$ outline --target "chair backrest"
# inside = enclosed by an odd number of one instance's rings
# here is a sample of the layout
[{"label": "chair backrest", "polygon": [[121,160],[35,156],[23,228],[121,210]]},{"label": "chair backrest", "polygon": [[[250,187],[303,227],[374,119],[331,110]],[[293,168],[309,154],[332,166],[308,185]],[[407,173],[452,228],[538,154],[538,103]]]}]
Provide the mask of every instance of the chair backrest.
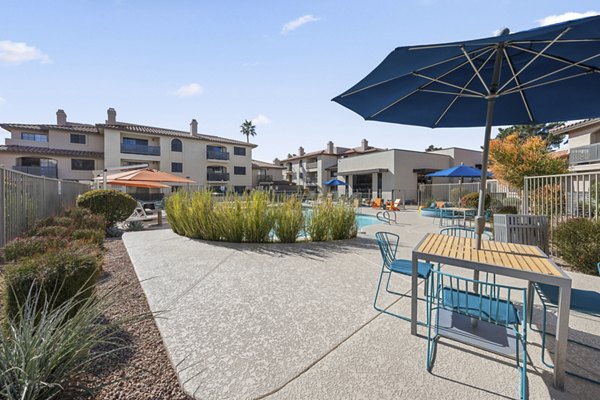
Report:
[{"label": "chair backrest", "polygon": [[600,276],[600,263],[599,261],[597,265],[598,269],[598,273]]},{"label": "chair backrest", "polygon": [[382,199],[380,198],[375,198],[372,204],[374,208],[375,207],[381,207],[381,205]]},{"label": "chair backrest", "polygon": [[[476,238],[476,232],[473,228],[457,227],[448,227],[440,230],[440,234],[442,234],[457,237],[463,237],[472,239]],[[486,240],[491,240],[491,236],[488,232],[484,232],[482,238]]]},{"label": "chair backrest", "polygon": [[398,245],[399,243],[399,236],[395,234],[388,232],[377,232],[375,235],[380,251],[382,256],[383,264],[386,268],[390,269],[391,265],[395,259]]},{"label": "chair backrest", "polygon": [[[527,321],[527,312],[526,307],[527,289],[522,287],[516,287],[462,277],[433,269],[431,273],[432,284],[430,289],[432,301],[436,303],[439,309],[443,309],[467,316],[472,318],[507,327],[519,324],[525,325]],[[518,301],[521,305],[517,308],[513,307],[513,301]]]}]

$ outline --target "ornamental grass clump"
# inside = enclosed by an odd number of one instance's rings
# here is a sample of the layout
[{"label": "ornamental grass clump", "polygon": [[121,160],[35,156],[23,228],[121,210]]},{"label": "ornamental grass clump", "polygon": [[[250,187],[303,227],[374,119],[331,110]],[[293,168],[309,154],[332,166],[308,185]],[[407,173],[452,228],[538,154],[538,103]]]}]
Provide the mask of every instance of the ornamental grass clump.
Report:
[{"label": "ornamental grass clump", "polygon": [[254,191],[249,194],[244,195],[244,226],[245,238],[247,242],[258,243],[269,242],[271,232],[274,226],[275,216],[275,212],[272,199],[268,192],[260,191]]},{"label": "ornamental grass clump", "polygon": [[304,227],[304,218],[302,210],[302,204],[299,198],[295,196],[292,196],[287,198],[283,199],[282,203],[277,206],[275,210],[274,223],[274,232],[280,242],[287,243],[294,243],[297,239]]},{"label": "ornamental grass clump", "polygon": [[332,206],[331,211],[330,233],[332,241],[333,240],[349,239],[357,236],[357,231],[356,214],[353,208],[343,203],[339,203]]},{"label": "ornamental grass clump", "polygon": [[318,242],[328,240],[330,236],[330,227],[332,210],[332,206],[331,202],[325,202],[314,206],[308,220],[306,229],[311,241]]},{"label": "ornamental grass clump", "polygon": [[224,202],[218,204],[218,207],[215,208],[215,216],[219,223],[219,227],[221,228],[220,237],[223,240],[229,242],[241,243],[244,239],[245,229],[244,209],[245,205],[239,197],[234,195],[228,195]]}]

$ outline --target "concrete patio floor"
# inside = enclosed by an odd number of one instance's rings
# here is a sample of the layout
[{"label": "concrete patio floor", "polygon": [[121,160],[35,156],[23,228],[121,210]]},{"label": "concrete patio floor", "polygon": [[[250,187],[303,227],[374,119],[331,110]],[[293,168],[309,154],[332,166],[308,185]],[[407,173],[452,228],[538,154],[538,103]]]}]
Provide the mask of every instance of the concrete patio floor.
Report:
[{"label": "concrete patio floor", "polygon": [[[413,210],[398,213],[398,225],[370,225],[358,239],[325,243],[252,245],[202,242],[178,236],[169,229],[126,233],[123,239],[152,311],[159,313],[156,321],[169,355],[185,391],[199,399],[253,399],[262,398],[285,399],[309,398],[322,399],[396,399],[459,399],[518,398],[519,381],[514,361],[441,339],[432,373],[425,370],[426,339],[410,335],[410,324],[373,310],[372,302],[380,270],[380,253],[372,237],[375,231],[384,230],[400,233],[399,257],[409,258],[412,248],[425,233],[440,231],[430,218],[422,218]],[[529,350],[532,363],[528,367],[529,399],[600,399],[600,386],[568,376],[564,393],[553,388],[551,372],[540,363],[540,334],[529,332]],[[569,344],[569,369],[600,380],[600,352]],[[571,316],[571,337],[600,347],[600,320]],[[600,279],[573,273],[573,287],[600,290]],[[410,300],[383,296],[381,305],[409,314]],[[394,289],[410,292],[410,280],[401,277],[394,280]],[[540,309],[534,314],[534,321],[540,322]],[[424,307],[421,303],[420,312],[424,321]],[[426,334],[425,328],[420,328],[420,335]]]}]

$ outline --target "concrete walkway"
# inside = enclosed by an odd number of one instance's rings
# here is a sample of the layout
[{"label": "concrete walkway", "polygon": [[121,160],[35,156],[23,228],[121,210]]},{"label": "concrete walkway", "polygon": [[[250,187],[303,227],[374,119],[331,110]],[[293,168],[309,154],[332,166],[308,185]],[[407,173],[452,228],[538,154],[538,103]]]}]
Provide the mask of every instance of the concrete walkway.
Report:
[{"label": "concrete walkway", "polygon": [[[199,399],[237,398],[242,399],[271,398],[293,399],[302,398],[334,399],[365,398],[456,399],[517,398],[519,385],[513,361],[447,341],[440,344],[432,375],[425,370],[425,338],[410,336],[410,324],[374,311],[372,301],[380,270],[380,254],[370,235],[379,230],[395,231],[401,235],[400,257],[409,257],[411,249],[425,233],[440,230],[429,218],[420,218],[414,210],[398,213],[400,223],[396,226],[370,225],[360,239],[327,243],[250,245],[211,243],[182,238],[168,229],[127,233],[123,238],[152,311],[161,313],[156,322],[185,391]],[[600,399],[600,387],[568,376],[565,393],[552,389],[550,372],[539,362],[539,335],[532,333],[530,351],[533,362],[529,370],[530,399]],[[600,378],[600,353],[570,345],[569,351],[570,369]],[[600,346],[600,321],[574,317],[572,337]],[[383,298],[381,305],[409,314],[410,299],[398,300],[390,296]],[[600,279],[573,274],[575,287],[600,290]],[[399,278],[394,281],[395,289],[408,292],[411,286],[408,279]]]}]

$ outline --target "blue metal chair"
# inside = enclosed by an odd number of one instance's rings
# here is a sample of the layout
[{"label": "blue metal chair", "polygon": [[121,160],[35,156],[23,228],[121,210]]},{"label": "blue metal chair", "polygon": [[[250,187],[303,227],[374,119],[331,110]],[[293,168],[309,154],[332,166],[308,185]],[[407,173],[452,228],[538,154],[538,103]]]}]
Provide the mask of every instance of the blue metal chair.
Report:
[{"label": "blue metal chair", "polygon": [[[382,257],[382,267],[374,300],[374,308],[378,311],[391,315],[406,321],[411,321],[410,317],[394,313],[378,306],[377,302],[384,274],[387,274],[387,280],[385,286],[387,292],[404,298],[407,295],[390,290],[390,280],[393,273],[400,274],[405,276],[412,277],[412,261],[407,259],[397,259],[396,255],[399,242],[399,236],[395,234],[387,232],[377,232],[375,235]],[[418,262],[418,278],[425,279],[425,293],[427,293],[427,287],[428,281],[433,265],[425,262]],[[427,325],[422,322],[418,322],[422,327]],[[422,297],[418,300],[425,300]],[[417,293],[411,295],[417,296]]]},{"label": "blue metal chair", "polygon": [[[507,355],[515,355],[516,365],[520,375],[520,399],[527,399],[527,309],[526,305],[527,289],[479,281],[450,274],[434,269],[431,274],[427,302],[428,338],[426,364],[427,370],[431,372],[439,338],[444,337],[486,350]],[[512,301],[512,297],[521,302],[522,306],[517,307]],[[497,339],[493,340],[483,336],[489,336],[492,331]],[[494,295],[484,295],[482,289]],[[435,310],[435,317],[431,316]]]},{"label": "blue metal chair", "polygon": [[[542,319],[542,330],[534,328],[530,320],[530,329],[541,334],[541,362],[549,368],[554,368],[554,365],[545,360],[546,335],[555,336],[555,334],[547,331],[547,313],[548,309],[558,309],[558,287],[546,284],[539,283],[535,283],[534,288],[541,302],[543,310]],[[570,310],[583,314],[596,317],[600,317],[600,292],[576,289],[572,289],[571,294]],[[600,385],[600,381],[593,379],[568,371],[565,372],[569,375]],[[578,345],[589,348],[595,351],[600,351],[600,348],[595,347],[590,345],[570,338],[569,341]],[[600,275],[600,261],[597,266],[599,275]]]}]

